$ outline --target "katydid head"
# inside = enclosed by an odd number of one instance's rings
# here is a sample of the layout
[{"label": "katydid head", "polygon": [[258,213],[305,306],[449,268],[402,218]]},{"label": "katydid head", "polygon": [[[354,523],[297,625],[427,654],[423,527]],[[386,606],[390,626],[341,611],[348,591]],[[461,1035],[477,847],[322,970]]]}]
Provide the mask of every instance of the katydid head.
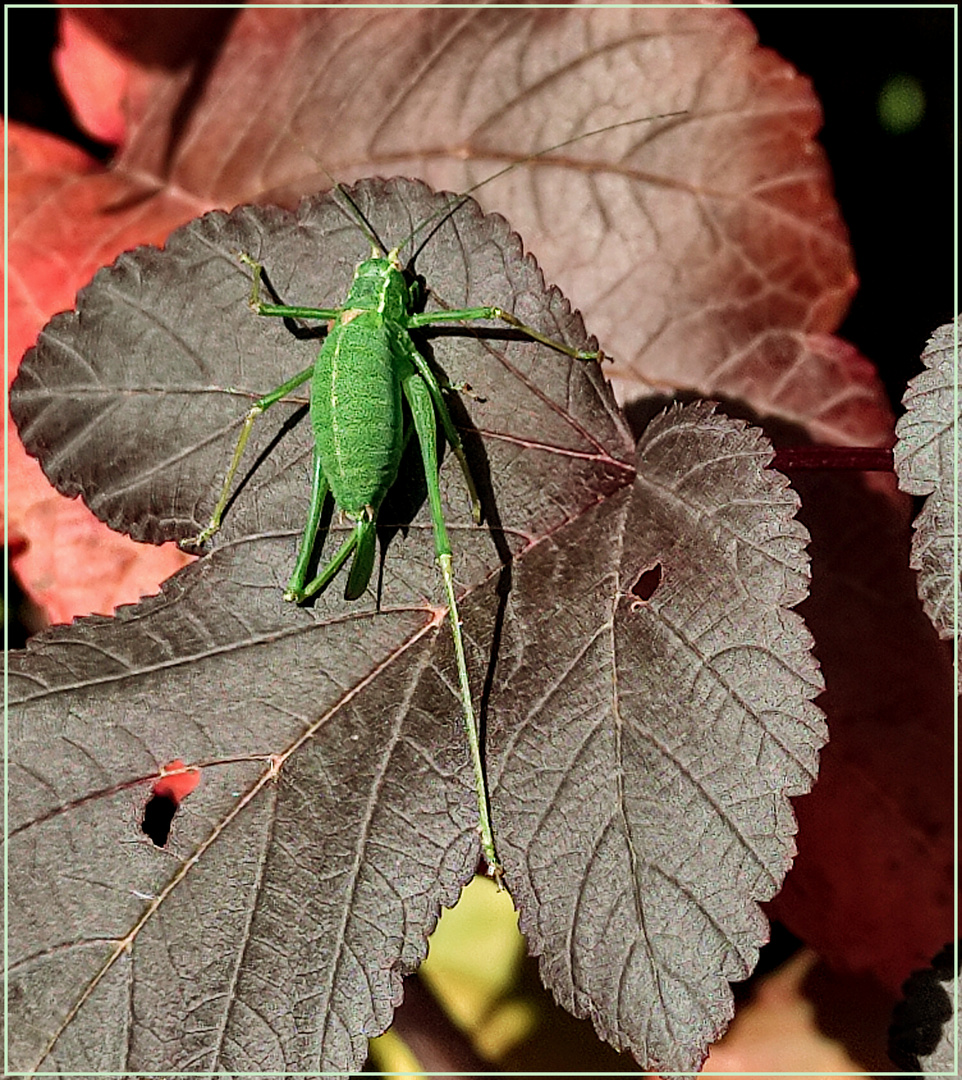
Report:
[{"label": "katydid head", "polygon": [[345,304],[346,308],[380,312],[387,317],[400,321],[410,310],[411,297],[406,275],[396,260],[382,254],[375,253],[372,257],[362,262],[356,267],[350,291]]}]

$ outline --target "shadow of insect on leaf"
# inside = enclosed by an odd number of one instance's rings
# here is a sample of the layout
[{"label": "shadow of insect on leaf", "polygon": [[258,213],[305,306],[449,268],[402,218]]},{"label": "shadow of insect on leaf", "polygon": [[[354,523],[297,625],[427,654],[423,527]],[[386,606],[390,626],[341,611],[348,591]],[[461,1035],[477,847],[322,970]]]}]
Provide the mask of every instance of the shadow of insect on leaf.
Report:
[{"label": "shadow of insect on leaf", "polygon": [[660,584],[662,577],[662,571],[660,563],[656,563],[653,567],[644,570],[638,577],[628,592],[635,598],[631,604],[631,610],[636,611],[651,599]]},{"label": "shadow of insect on leaf", "polygon": [[164,847],[168,839],[173,818],[182,800],[194,790],[200,781],[200,771],[195,769],[188,770],[183,761],[175,759],[161,769],[161,775],[152,787],[152,793],[145,806],[141,823],[141,829],[157,847]]}]

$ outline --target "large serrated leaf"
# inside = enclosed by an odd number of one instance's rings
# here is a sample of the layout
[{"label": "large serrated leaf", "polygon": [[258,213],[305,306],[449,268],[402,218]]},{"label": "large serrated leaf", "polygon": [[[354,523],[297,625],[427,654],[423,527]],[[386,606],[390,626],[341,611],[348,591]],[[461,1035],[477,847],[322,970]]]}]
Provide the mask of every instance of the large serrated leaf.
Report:
[{"label": "large serrated leaf", "polygon": [[[785,610],[807,594],[806,532],[793,518],[798,501],[781,475],[765,470],[772,450],[756,431],[697,406],[672,410],[653,421],[638,444],[638,474],[631,492],[610,500],[524,562],[518,576],[518,627],[505,637],[514,660],[510,721],[494,725],[497,825],[507,859],[524,867],[510,882],[530,945],[542,955],[541,974],[563,1006],[593,1020],[600,1035],[653,1069],[692,1070],[702,1063],[701,1047],[718,1037],[732,1011],[728,984],[749,974],[766,931],[754,900],[775,894],[794,853],[794,822],[785,796],[809,790],[825,733],[819,711],[807,702],[822,686],[802,620]],[[577,631],[556,605],[567,589],[578,593]],[[547,654],[554,658],[546,681],[533,678]],[[648,595],[655,567],[660,581]]]},{"label": "large serrated leaf", "polygon": [[[172,233],[163,251],[142,246],[103,269],[80,295],[78,310],[55,316],[24,360],[10,404],[27,449],[40,459],[50,481],[66,494],[82,493],[99,518],[139,539],[157,542],[194,535],[206,524],[247,408],[261,395],[314,361],[320,334],[296,336],[277,319],[256,318],[249,311],[250,275],[236,257],[239,251],[265,263],[271,285],[286,302],[333,308],[343,301],[356,263],[370,254],[370,245],[351,214],[330,198],[306,199],[296,215],[276,207],[241,207],[229,214],[213,212]],[[536,412],[543,453],[562,452],[575,472],[611,469],[601,448],[607,442],[622,460],[630,460],[631,438],[596,367],[582,364],[571,373],[557,351],[518,352],[520,367],[492,364],[483,340],[448,327],[437,330],[431,344],[440,367],[454,383],[473,365],[474,426],[498,434],[502,454],[513,460]],[[497,302],[527,320],[540,319],[543,332],[556,338],[585,333],[556,290],[545,298],[541,276],[532,260],[522,261],[519,241],[493,216],[483,228],[473,202],[426,245],[416,267],[448,307]],[[250,491],[225,522],[222,538],[303,526],[310,443],[302,436],[280,440]],[[361,211],[372,216],[385,245],[410,235],[417,223],[454,202],[451,196],[431,202],[425,185],[397,180],[359,184],[354,195]],[[279,404],[257,426],[246,453],[252,462],[304,411],[307,388]],[[566,510],[553,503],[551,489],[539,484],[513,493],[516,502],[531,519],[562,520]],[[544,404],[544,389],[529,382],[532,369],[548,375],[553,402]],[[590,411],[591,432],[565,414],[583,404]],[[466,497],[457,491],[451,498],[456,519],[469,520]]]},{"label": "large serrated leaf", "polygon": [[[442,904],[451,904],[477,864],[476,812],[452,655],[415,454],[404,461],[397,493],[384,506],[379,594],[348,605],[334,587],[306,609],[280,600],[306,507],[310,437],[302,399],[273,408],[254,428],[246,475],[212,551],[170,580],[159,598],[48,632],[12,660],[10,752],[11,1064],[21,1069],[290,1071],[357,1068],[369,1036],[384,1030]],[[724,979],[746,975],[766,930],[754,903],[775,891],[791,859],[793,819],[785,796],[808,789],[823,732],[810,700],[820,685],[801,622],[787,611],[806,591],[805,538],[783,479],[763,469],[772,452],[755,432],[696,405],[654,422],[636,456],[600,371],[496,328],[428,334],[433,359],[450,380],[472,384],[456,409],[489,524],[473,526],[456,462],[441,469],[471,675],[487,716],[492,813],[507,877],[547,980],[562,1001],[647,1065],[680,1070],[698,1062],[732,1010]],[[261,258],[284,301],[335,306],[369,244],[335,199],[308,200],[296,215],[263,207],[207,215],[174,234],[163,252],[141,247],[98,275],[73,312],[55,317],[21,368],[12,403],[26,443],[61,491],[80,492],[102,519],[152,541],[190,535],[206,520],[249,402],[312,360],[318,344],[248,310],[249,283],[233,252]],[[502,222],[467,204],[426,244],[416,267],[447,305],[499,303],[545,333],[584,347],[584,330]],[[361,183],[352,194],[388,247],[448,201],[409,181]],[[174,757],[203,768],[203,782],[177,813],[169,851],[152,846],[138,830],[149,778]],[[651,594],[636,582],[657,563],[664,575]]]},{"label": "large serrated leaf", "polygon": [[923,608],[943,639],[957,638],[955,600],[959,584],[955,514],[960,437],[962,426],[957,387],[959,374],[958,339],[960,322],[959,318],[936,329],[921,356],[926,370],[911,380],[902,401],[907,411],[896,426],[895,464],[900,487],[911,494],[928,496],[915,523],[910,566],[918,572],[918,589]]}]

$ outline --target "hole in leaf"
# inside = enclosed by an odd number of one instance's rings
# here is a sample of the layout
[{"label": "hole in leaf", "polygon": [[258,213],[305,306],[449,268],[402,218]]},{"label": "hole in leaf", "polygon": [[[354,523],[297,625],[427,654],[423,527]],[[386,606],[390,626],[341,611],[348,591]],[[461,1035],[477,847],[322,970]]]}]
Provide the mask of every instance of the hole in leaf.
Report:
[{"label": "hole in leaf", "polygon": [[643,572],[636,580],[630,591],[633,596],[644,602],[649,601],[660,584],[662,575],[661,565],[659,563]]},{"label": "hole in leaf", "polygon": [[154,794],[148,801],[144,809],[143,819],[141,825],[142,830],[156,846],[161,847],[166,845],[169,835],[171,824],[178,805],[177,801],[168,795],[158,795]]},{"label": "hole in leaf", "polygon": [[200,779],[200,772],[196,769],[187,770],[183,761],[176,759],[162,768],[160,777],[153,786],[151,796],[145,805],[141,828],[157,847],[162,847],[167,843],[173,818],[181,801],[194,790]]}]

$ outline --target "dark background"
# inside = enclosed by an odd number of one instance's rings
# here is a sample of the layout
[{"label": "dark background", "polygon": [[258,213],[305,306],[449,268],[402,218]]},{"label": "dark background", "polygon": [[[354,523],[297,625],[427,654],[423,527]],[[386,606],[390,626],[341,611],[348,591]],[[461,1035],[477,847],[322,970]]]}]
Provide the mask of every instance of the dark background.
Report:
[{"label": "dark background", "polygon": [[[824,109],[825,125],[819,137],[833,169],[837,199],[849,230],[861,286],[837,334],[856,345],[879,369],[898,415],[906,379],[922,369],[918,358],[930,334],[956,315],[955,256],[955,102],[957,85],[954,52],[956,8],[854,8],[846,9],[744,9],[757,28],[761,43],[774,49],[812,79]],[[888,132],[877,116],[879,94],[889,79],[900,74],[915,77],[925,93],[926,109],[919,126],[900,135]]]},{"label": "dark background", "polygon": [[[954,66],[954,8],[743,8],[758,30],[762,45],[770,46],[812,79],[825,111],[825,125],[820,137],[833,168],[839,205],[850,230],[861,287],[839,332],[878,366],[897,411],[907,378],[920,369],[919,355],[932,331],[955,315],[954,242],[954,108],[956,81]],[[50,58],[56,35],[56,8],[8,9],[11,49],[9,57],[9,117],[67,136],[106,161],[110,151],[85,137],[74,125],[52,77]],[[925,94],[926,108],[920,123],[912,130],[895,134],[881,125],[877,113],[879,96],[888,79],[901,74],[915,78]]]}]

